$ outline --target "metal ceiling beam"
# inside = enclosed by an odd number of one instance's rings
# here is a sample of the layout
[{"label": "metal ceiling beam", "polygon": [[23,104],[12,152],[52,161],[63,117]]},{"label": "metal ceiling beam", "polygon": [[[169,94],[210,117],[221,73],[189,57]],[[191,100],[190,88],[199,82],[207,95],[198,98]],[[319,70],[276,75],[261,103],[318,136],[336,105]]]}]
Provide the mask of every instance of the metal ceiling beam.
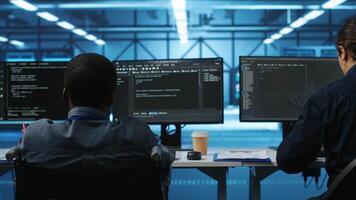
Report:
[{"label": "metal ceiling beam", "polygon": [[[216,0],[206,1],[208,0],[196,0],[192,1],[187,1],[187,9],[212,9],[235,10],[291,10],[314,9],[320,9],[321,2],[319,1],[312,0],[304,2],[289,0],[291,1],[276,1],[270,0],[261,2],[241,0],[232,1]],[[113,1],[111,0],[107,1],[103,0],[101,1],[94,1],[82,3],[45,3],[35,4],[41,9],[86,9],[86,10],[91,9],[141,9],[171,9],[170,1],[164,0],[136,1]],[[344,4],[339,6],[334,9],[342,9],[340,10],[349,9],[356,9],[356,2],[349,1]],[[4,4],[0,4],[0,10],[18,9],[16,7],[7,3],[2,3]]]},{"label": "metal ceiling beam", "polygon": [[[193,26],[195,25],[189,27],[189,29],[192,34],[196,33],[207,32],[260,32],[277,31],[284,27],[279,25],[269,26],[254,25],[224,26]],[[132,33],[136,32],[145,33],[153,33],[157,32],[164,33],[170,32],[175,33],[176,31],[175,27],[165,26],[140,26],[136,27],[132,26],[120,27],[114,26],[102,27],[99,26],[95,27],[90,27],[85,29],[92,33]],[[297,31],[334,31],[339,29],[339,25],[332,25],[334,26],[326,25],[316,25],[308,26],[308,25]],[[33,30],[36,31],[36,29],[26,26],[28,27],[7,27],[2,29],[0,28],[1,33],[9,34],[24,33],[29,33],[29,30]],[[40,31],[44,34],[49,33],[64,33],[69,31],[59,29],[56,27],[41,27]]]},{"label": "metal ceiling beam", "polygon": [[[250,25],[246,26],[242,25],[243,26],[190,26],[188,30],[192,33],[201,32],[228,32],[237,31],[246,32],[275,31],[279,30],[285,26],[272,26]],[[128,32],[176,32],[176,29],[172,27],[100,27],[96,28],[90,27],[92,28],[87,29],[92,32]],[[307,26],[303,27],[303,30],[310,30],[308,31],[317,30],[336,30],[340,27],[338,26],[320,26],[314,25],[309,27]]]},{"label": "metal ceiling beam", "polygon": [[[155,37],[141,37],[137,39],[140,41],[151,41],[162,42],[166,42],[166,38],[164,37],[157,38]],[[116,42],[128,41],[132,43],[133,39],[133,38],[108,37],[104,39],[107,41]],[[203,41],[224,41],[231,40],[231,37],[208,37],[203,39],[205,40]],[[43,38],[45,39],[41,39],[41,42],[67,42],[69,38],[57,39],[49,39]],[[263,37],[242,37],[237,39],[238,40],[262,40],[265,38]],[[318,41],[322,40],[324,38],[308,37],[301,36],[300,39],[305,40],[311,40]],[[36,39],[22,39],[23,42],[31,42],[36,43],[39,41]],[[89,43],[92,42],[82,38],[80,38],[73,40],[76,42],[87,42]],[[286,37],[282,39],[285,40],[290,40],[294,41],[297,39],[294,37]],[[48,45],[48,46],[42,44],[42,49],[51,48],[53,49],[53,46]],[[191,41],[199,40],[200,37],[192,37],[188,39]],[[175,41],[179,42],[179,37],[174,37],[176,38],[170,38],[170,41]],[[331,38],[334,39],[336,38]],[[2,43],[5,44],[7,43]],[[0,48],[1,50],[1,45]]]}]

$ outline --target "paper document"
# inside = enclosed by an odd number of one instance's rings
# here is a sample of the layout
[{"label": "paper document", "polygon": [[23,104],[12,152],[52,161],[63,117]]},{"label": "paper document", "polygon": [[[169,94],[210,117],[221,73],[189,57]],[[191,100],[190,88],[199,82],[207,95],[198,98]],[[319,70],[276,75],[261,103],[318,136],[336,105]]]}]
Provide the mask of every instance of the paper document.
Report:
[{"label": "paper document", "polygon": [[222,151],[216,154],[214,160],[219,161],[229,161],[227,160],[236,161],[270,161],[270,159],[268,155],[266,150],[232,150],[228,151]]}]

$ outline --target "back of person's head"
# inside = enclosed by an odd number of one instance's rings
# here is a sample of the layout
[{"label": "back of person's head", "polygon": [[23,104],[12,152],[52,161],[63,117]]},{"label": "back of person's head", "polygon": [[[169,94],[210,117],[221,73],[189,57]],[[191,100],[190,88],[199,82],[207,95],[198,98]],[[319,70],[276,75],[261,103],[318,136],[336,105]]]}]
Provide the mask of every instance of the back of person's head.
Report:
[{"label": "back of person's head", "polygon": [[67,100],[71,102],[73,106],[80,106],[95,107],[108,106],[112,104],[113,91],[114,91],[116,83],[116,76],[115,69],[111,61],[104,56],[92,53],[85,53],[75,57],[69,62],[65,71],[64,84],[64,95]]},{"label": "back of person's head", "polygon": [[341,49],[339,48],[343,47],[345,49],[346,53],[346,58],[347,60],[350,55],[352,59],[352,60],[356,61],[356,16],[353,16],[346,20],[346,21],[341,29],[338,34],[337,39],[336,47],[337,47],[339,54],[341,54]]}]

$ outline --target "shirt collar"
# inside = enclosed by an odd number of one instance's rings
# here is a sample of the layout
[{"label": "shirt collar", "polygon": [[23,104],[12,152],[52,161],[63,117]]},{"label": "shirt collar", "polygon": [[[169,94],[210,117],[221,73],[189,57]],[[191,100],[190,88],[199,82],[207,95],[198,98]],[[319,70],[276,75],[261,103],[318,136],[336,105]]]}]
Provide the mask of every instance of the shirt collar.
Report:
[{"label": "shirt collar", "polygon": [[78,117],[80,118],[89,119],[103,120],[107,120],[109,119],[107,115],[105,115],[105,113],[100,110],[96,108],[90,107],[75,107],[71,109],[68,114],[68,119],[74,118],[74,119]]},{"label": "shirt collar", "polygon": [[346,75],[350,75],[356,73],[356,64],[354,65],[350,68],[346,74]]}]

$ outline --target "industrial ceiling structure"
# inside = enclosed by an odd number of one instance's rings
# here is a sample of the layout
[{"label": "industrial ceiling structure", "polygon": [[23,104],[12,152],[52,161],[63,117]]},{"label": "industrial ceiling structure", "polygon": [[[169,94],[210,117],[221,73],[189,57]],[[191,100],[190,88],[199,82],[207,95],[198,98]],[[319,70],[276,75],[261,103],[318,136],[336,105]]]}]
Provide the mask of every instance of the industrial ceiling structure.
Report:
[{"label": "industrial ceiling structure", "polygon": [[290,54],[306,55],[311,47],[314,51],[320,47],[325,48],[317,51],[332,52],[327,55],[335,55],[333,45],[338,30],[345,19],[356,14],[356,0],[183,0],[88,0],[84,1],[72,0],[2,0],[0,4],[0,59],[3,51],[14,56],[19,52],[32,51],[36,60],[40,59],[39,55],[48,54],[53,54],[53,49],[65,49],[73,52],[71,56],[81,52],[97,52],[105,55],[112,60],[125,59],[185,58],[192,57],[224,57],[224,64],[226,85],[229,86],[225,98],[232,102],[238,102],[238,57],[246,55],[286,55],[284,48],[304,47],[303,51]]},{"label": "industrial ceiling structure", "polygon": [[[200,32],[227,32],[231,31],[260,32],[276,33],[264,42],[268,44],[302,26],[301,31],[319,30],[326,31],[334,30],[339,23],[330,23],[326,26],[322,24],[308,26],[307,22],[324,15],[329,12],[347,12],[352,13],[356,8],[356,1],[334,0],[330,1],[324,0],[291,0],[287,1],[259,0],[173,0],[143,0],[139,1],[103,0],[76,1],[72,0],[12,0],[0,2],[0,12],[2,28],[0,32],[1,35],[18,34],[33,32],[50,33],[59,33],[77,29],[74,33],[87,39],[97,42],[99,46],[106,43],[95,34],[126,32],[177,32],[181,42],[186,43],[190,34]],[[140,13],[156,24],[146,25],[140,22]],[[34,18],[38,17],[44,19],[42,23]],[[243,17],[251,15],[255,15],[251,18]],[[126,20],[129,16],[134,20]],[[182,33],[185,37],[181,38]]]}]

